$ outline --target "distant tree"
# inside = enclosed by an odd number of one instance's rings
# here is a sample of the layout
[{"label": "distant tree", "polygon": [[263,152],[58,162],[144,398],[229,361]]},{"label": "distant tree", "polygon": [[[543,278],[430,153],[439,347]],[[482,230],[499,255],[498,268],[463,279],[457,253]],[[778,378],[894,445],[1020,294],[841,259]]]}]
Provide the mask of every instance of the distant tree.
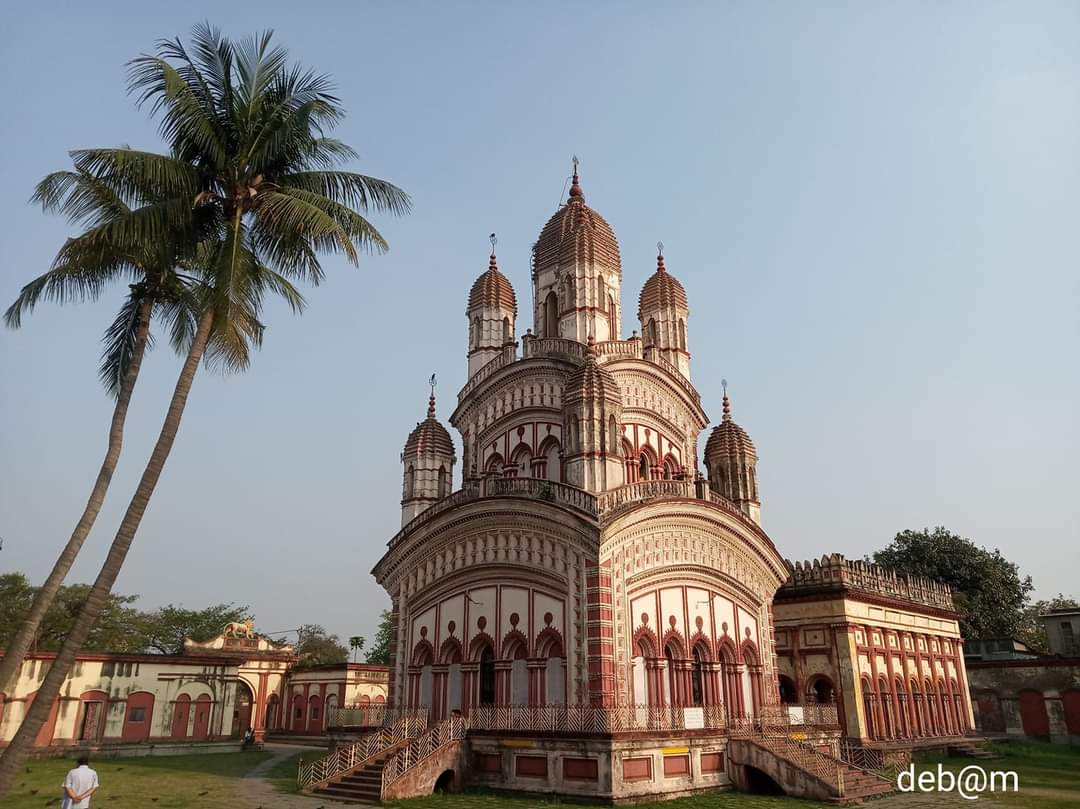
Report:
[{"label": "distant tree", "polygon": [[388,665],[390,661],[390,653],[393,636],[392,613],[388,610],[383,610],[380,617],[380,622],[373,643],[366,656],[366,662],[372,664]]},{"label": "distant tree", "polygon": [[357,655],[363,648],[366,642],[366,638],[363,636],[353,636],[349,638],[349,647],[353,652],[353,661],[355,664]]},{"label": "distant tree", "polygon": [[297,665],[303,667],[346,662],[348,658],[348,651],[337,635],[327,633],[323,626],[315,624],[306,624],[299,628],[299,640],[296,648],[296,652],[300,659]]},{"label": "distant tree", "polygon": [[1051,610],[1069,608],[1080,608],[1080,603],[1075,599],[1059,593],[1056,597],[1046,600],[1039,600],[1026,607],[1023,613],[1022,624],[1016,638],[1029,646],[1033,650],[1045,653],[1051,652],[1044,622],[1039,617]]},{"label": "distant tree", "polygon": [[182,653],[185,639],[204,642],[215,638],[229,622],[242,622],[253,617],[248,606],[229,603],[216,605],[199,610],[191,610],[171,604],[140,616],[146,648],[164,654],[177,654]]},{"label": "distant tree", "polygon": [[[34,591],[25,575],[17,572],[0,574],[0,645],[6,647],[29,611],[34,599]],[[0,681],[0,690],[4,689],[6,683]]]},{"label": "distant tree", "polygon": [[889,545],[873,554],[872,562],[905,575],[924,576],[944,582],[952,587],[962,635],[966,639],[1016,636],[1024,624],[1024,610],[1033,587],[1030,576],[1021,578],[1018,566],[1003,557],[999,550],[990,551],[942,527],[920,531],[906,530],[899,533]]},{"label": "distant tree", "polygon": [[[142,631],[141,612],[132,606],[138,599],[138,595],[121,595],[110,592],[98,620],[89,633],[84,648],[88,650],[133,653],[143,652],[146,647],[145,636]],[[72,629],[90,594],[91,586],[87,584],[74,584],[61,587],[40,625],[37,645],[39,649],[56,650],[61,647]]]}]

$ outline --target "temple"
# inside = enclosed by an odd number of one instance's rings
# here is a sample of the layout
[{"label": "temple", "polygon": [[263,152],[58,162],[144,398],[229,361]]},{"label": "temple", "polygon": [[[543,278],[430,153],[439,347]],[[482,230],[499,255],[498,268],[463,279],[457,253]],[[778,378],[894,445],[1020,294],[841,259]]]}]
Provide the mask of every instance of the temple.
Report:
[{"label": "temple", "polygon": [[[844,759],[845,749],[961,737],[973,728],[955,615],[948,589],[931,582],[910,581],[834,556],[808,566],[787,563],[763,526],[755,444],[738,422],[725,386],[719,422],[712,427],[692,378],[690,298],[658,245],[655,266],[638,295],[635,328],[624,338],[622,255],[612,226],[587,201],[576,163],[567,200],[543,226],[531,253],[532,306],[520,323],[517,295],[493,250],[465,300],[466,382],[445,417],[460,438],[461,456],[432,393],[425,416],[404,442],[401,526],[372,572],[391,598],[395,628],[388,696],[410,748],[359,764],[355,752],[373,742],[338,726],[335,753],[301,773],[303,787],[332,796],[375,799],[420,794],[440,784],[470,784],[615,801],[750,785],[764,777],[791,794],[822,798],[855,798],[883,790],[882,784]],[[715,357],[695,360],[698,373],[710,373]]]}]

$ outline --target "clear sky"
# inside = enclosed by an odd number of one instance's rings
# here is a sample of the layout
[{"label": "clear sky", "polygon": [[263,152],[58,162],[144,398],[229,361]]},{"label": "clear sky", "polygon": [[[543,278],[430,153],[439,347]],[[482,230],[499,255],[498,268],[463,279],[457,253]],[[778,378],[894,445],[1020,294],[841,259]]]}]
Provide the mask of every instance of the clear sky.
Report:
[{"label": "clear sky", "polygon": [[[623,255],[624,332],[635,328],[636,299],[663,239],[668,267],[688,290],[693,378],[714,421],[720,417],[720,379],[730,380],[734,415],[757,443],[764,524],[785,557],[800,559],[835,551],[858,557],[884,546],[899,529],[941,525],[1001,551],[1034,577],[1039,595],[1080,594],[1080,427],[1080,46],[1080,6],[1075,3],[367,3],[54,3],[43,0],[8,9],[0,63],[8,100],[1,118],[0,301],[6,307],[23,282],[45,270],[69,228],[26,204],[37,179],[67,165],[67,149],[123,144],[159,149],[155,126],[124,92],[124,61],[206,17],[236,37],[269,27],[302,63],[334,75],[349,116],[339,134],[363,154],[357,169],[392,180],[412,194],[416,211],[404,220],[377,220],[393,249],[355,269],[334,258],[301,319],[272,306],[264,349],[242,377],[199,375],[176,446],[116,589],[142,595],[142,604],[248,602],[267,632],[316,621],[343,635],[371,632],[387,599],[368,573],[399,523],[401,445],[426,408],[428,375],[438,372],[439,415],[447,416],[466,372],[466,293],[487,262],[489,232],[498,232],[500,266],[518,289],[520,333],[530,324],[529,247],[561,199],[572,153],[579,155],[586,199],[615,227]],[[101,459],[111,405],[95,379],[100,336],[124,290],[115,289],[99,305],[39,308],[20,331],[0,333],[0,570],[23,570],[39,582],[75,523]],[[121,469],[72,579],[92,580],[158,431],[179,364],[163,344],[148,357],[131,412]]]}]

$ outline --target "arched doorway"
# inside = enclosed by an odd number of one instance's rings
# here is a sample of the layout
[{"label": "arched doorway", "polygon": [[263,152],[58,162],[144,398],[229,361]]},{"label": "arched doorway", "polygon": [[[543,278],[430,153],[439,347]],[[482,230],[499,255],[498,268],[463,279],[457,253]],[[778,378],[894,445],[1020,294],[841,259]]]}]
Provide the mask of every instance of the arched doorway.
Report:
[{"label": "arched doorway", "polygon": [[490,646],[485,646],[480,656],[479,675],[479,705],[494,705],[496,700],[496,674],[494,654]]},{"label": "arched doorway", "polygon": [[244,680],[238,680],[236,686],[236,692],[230,736],[234,738],[242,736],[252,725],[251,721],[252,715],[252,706],[254,698],[250,687]]},{"label": "arched doorway", "polygon": [[210,717],[212,705],[210,695],[208,694],[202,694],[197,699],[194,706],[195,714],[192,737],[196,739],[207,739],[210,734]]},{"label": "arched doorway", "polygon": [[835,694],[832,682],[829,678],[823,675],[816,675],[810,681],[807,693],[808,701],[819,704],[832,704],[835,700]]},{"label": "arched doorway", "polygon": [[265,726],[267,731],[275,730],[279,727],[280,721],[280,700],[277,694],[272,694],[269,698],[267,704]]},{"label": "arched doorway", "polygon": [[1019,697],[1019,702],[1022,724],[1025,735],[1040,738],[1049,738],[1050,733],[1048,715],[1043,694],[1039,691],[1027,689],[1020,692]]},{"label": "arched doorway", "polygon": [[186,694],[180,694],[173,704],[171,729],[170,737],[174,739],[182,739],[187,737],[188,733],[189,720],[191,711],[191,698]]}]

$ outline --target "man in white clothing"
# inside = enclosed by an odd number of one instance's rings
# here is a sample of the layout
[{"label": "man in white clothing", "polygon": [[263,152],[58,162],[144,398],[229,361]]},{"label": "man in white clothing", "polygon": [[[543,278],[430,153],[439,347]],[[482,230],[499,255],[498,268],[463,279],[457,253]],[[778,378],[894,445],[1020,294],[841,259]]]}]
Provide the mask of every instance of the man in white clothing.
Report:
[{"label": "man in white clothing", "polygon": [[84,755],[77,760],[77,767],[69,771],[66,776],[63,785],[64,794],[61,809],[87,809],[90,805],[90,797],[99,787],[97,772],[89,767],[89,758]]}]

